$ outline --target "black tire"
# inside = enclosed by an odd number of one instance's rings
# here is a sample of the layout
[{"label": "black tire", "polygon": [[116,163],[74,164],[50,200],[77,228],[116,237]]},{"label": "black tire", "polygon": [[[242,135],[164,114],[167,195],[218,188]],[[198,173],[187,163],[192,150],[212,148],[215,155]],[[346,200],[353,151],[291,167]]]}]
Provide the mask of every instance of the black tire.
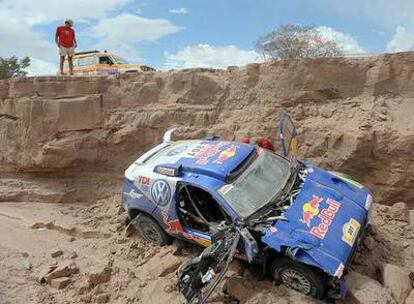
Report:
[{"label": "black tire", "polygon": [[143,238],[145,240],[156,245],[162,246],[166,245],[171,244],[172,238],[168,235],[166,233],[154,219],[149,216],[144,214],[139,214],[134,222],[135,226],[140,234]]},{"label": "black tire", "polygon": [[326,291],[326,276],[322,272],[317,269],[294,261],[286,257],[280,257],[282,258],[277,258],[272,262],[271,273],[274,279],[278,282],[282,283],[287,287],[318,299],[323,299]]}]

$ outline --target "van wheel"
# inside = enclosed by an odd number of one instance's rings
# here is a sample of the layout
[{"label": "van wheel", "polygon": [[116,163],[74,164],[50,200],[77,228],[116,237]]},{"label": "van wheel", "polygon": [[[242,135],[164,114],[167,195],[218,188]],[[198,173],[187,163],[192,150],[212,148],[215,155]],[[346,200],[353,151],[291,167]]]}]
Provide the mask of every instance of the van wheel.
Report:
[{"label": "van wheel", "polygon": [[325,276],[319,271],[301,263],[296,262],[288,258],[282,257],[284,258],[277,258],[272,262],[271,271],[272,275],[275,280],[282,283],[286,286],[307,295],[312,296],[318,299],[322,299],[325,295],[326,289],[325,285],[326,281]]},{"label": "van wheel", "polygon": [[144,214],[139,214],[134,222],[135,226],[142,237],[147,241],[152,243],[156,245],[162,246],[170,244],[172,242],[172,238],[168,235],[165,232],[153,218]]}]

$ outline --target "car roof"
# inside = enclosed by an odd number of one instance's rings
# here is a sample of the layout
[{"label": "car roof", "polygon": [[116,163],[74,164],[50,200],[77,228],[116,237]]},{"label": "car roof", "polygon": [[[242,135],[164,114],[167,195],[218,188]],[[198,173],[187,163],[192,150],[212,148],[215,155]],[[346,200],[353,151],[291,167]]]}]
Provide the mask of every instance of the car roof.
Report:
[{"label": "car roof", "polygon": [[149,177],[156,178],[160,178],[165,177],[187,179],[190,177],[193,182],[198,179],[200,182],[209,180],[209,184],[215,180],[214,184],[222,184],[226,182],[227,177],[241,165],[256,148],[239,142],[214,140],[184,140],[159,145],[149,151],[142,156],[132,165],[127,170],[125,174],[128,179],[128,175],[134,180],[140,175],[144,174]]}]

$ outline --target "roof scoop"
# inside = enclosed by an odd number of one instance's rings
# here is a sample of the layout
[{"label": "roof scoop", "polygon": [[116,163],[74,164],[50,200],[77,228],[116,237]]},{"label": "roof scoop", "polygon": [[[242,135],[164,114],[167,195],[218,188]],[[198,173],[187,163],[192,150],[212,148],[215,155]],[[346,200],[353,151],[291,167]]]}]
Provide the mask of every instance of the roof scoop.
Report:
[{"label": "roof scoop", "polygon": [[176,129],[177,128],[173,128],[165,132],[164,136],[163,137],[163,143],[167,143],[171,142],[171,138],[172,134]]}]

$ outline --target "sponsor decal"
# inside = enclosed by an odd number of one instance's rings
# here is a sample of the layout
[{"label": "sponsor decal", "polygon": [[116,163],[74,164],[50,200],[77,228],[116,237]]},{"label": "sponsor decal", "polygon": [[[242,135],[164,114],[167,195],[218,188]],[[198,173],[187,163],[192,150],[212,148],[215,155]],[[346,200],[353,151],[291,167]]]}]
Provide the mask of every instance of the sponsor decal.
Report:
[{"label": "sponsor decal", "polygon": [[335,272],[334,276],[340,279],[342,276],[344,271],[344,267],[345,268],[343,263],[340,263],[340,264]]},{"label": "sponsor decal", "polygon": [[184,145],[176,147],[175,148],[167,153],[166,156],[175,156],[182,153],[186,150],[187,150],[188,146]]},{"label": "sponsor decal", "polygon": [[269,236],[277,232],[278,232],[277,228],[273,226],[271,227],[267,230],[265,235],[268,236]]},{"label": "sponsor decal", "polygon": [[234,186],[231,184],[226,184],[219,188],[218,192],[222,194],[223,195],[225,195],[232,190]]},{"label": "sponsor decal", "polygon": [[228,143],[225,142],[220,142],[216,144],[206,144],[197,146],[190,151],[187,155],[195,158],[197,164],[204,165],[208,163],[210,157],[212,157],[216,155],[220,152],[220,148]]},{"label": "sponsor decal", "polygon": [[124,195],[127,196],[131,199],[139,199],[143,197],[143,194],[141,194],[137,192],[133,189],[129,189],[131,190],[128,192],[124,192]]},{"label": "sponsor decal", "polygon": [[343,231],[342,240],[346,243],[352,247],[358,234],[361,224],[356,220],[352,218],[351,218],[349,222],[345,223],[343,227]]},{"label": "sponsor decal", "polygon": [[175,176],[175,170],[171,168],[161,167],[157,167],[156,170],[157,173],[168,176]]},{"label": "sponsor decal", "polygon": [[138,183],[142,185],[149,185],[150,183],[150,178],[142,176],[139,176],[138,179]]},{"label": "sponsor decal", "polygon": [[158,180],[153,183],[153,184],[151,188],[151,194],[153,201],[157,204],[161,206],[165,206],[166,205],[170,202],[171,196],[171,190],[169,184],[164,180]]},{"label": "sponsor decal", "polygon": [[321,220],[321,221],[318,225],[311,228],[310,233],[315,236],[323,240],[328,231],[330,226],[334,220],[337,213],[340,207],[340,203],[330,198],[327,199],[328,208],[326,208],[322,209],[318,216]]},{"label": "sponsor decal", "polygon": [[217,159],[214,162],[214,163],[221,164],[228,159],[233,157],[236,155],[237,147],[236,145],[232,145],[232,146],[221,152]]},{"label": "sponsor decal", "polygon": [[302,219],[299,221],[305,224],[309,227],[310,227],[310,223],[313,218],[319,214],[319,208],[320,204],[323,200],[323,198],[315,196],[313,196],[313,199],[303,205],[303,212]]},{"label": "sponsor decal", "polygon": [[164,212],[162,214],[163,222],[167,225],[167,229],[166,230],[171,234],[176,234],[180,235],[185,238],[196,242],[202,246],[207,247],[211,245],[211,241],[208,239],[203,238],[197,235],[191,233],[187,233],[184,229],[181,223],[178,218],[170,220],[168,218],[168,214]]}]

